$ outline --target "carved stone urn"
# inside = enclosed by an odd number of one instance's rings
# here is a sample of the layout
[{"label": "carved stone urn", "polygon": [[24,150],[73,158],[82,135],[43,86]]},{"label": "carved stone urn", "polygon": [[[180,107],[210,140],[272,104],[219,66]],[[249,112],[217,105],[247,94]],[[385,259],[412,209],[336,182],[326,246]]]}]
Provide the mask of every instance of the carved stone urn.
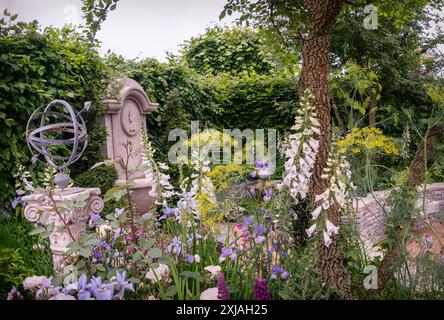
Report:
[{"label": "carved stone urn", "polygon": [[[149,193],[154,184],[152,180],[145,177],[145,172],[136,169],[141,163],[142,159],[140,151],[141,147],[141,128],[147,129],[146,124],[147,116],[158,108],[158,104],[150,102],[143,88],[136,81],[127,78],[114,81],[109,87],[109,93],[112,98],[103,101],[106,108],[106,113],[101,120],[107,131],[107,141],[105,146],[103,147],[102,152],[107,158],[114,160],[120,158],[128,161],[127,166],[134,172],[127,178],[123,165],[118,161],[114,162],[118,175],[117,184],[123,184],[128,180],[133,180],[133,185],[131,188],[131,196],[136,208],[137,213],[143,214],[151,210],[155,200]],[[131,144],[133,152],[130,158],[127,157],[128,151],[125,144]]]},{"label": "carved stone urn", "polygon": [[[58,272],[65,266],[67,246],[72,242],[77,240],[86,230],[86,226],[91,215],[95,213],[99,213],[103,210],[104,204],[103,200],[99,197],[100,193],[100,189],[96,188],[69,188],[65,189],[56,189],[51,197],[45,193],[36,193],[22,198],[27,203],[24,212],[26,219],[35,224],[40,225],[47,226],[54,223],[54,227],[49,237],[50,245],[53,255],[54,270]],[[64,204],[67,200],[75,203],[79,199],[85,199],[85,206],[67,210],[63,210]],[[44,212],[48,214],[43,215]]]}]

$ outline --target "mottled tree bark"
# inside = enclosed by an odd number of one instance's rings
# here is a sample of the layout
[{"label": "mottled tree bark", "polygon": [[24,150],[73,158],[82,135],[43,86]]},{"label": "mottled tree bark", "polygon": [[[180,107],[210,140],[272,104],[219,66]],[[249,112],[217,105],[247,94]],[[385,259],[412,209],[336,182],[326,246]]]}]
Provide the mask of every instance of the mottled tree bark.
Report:
[{"label": "mottled tree bark", "polygon": [[[302,66],[301,77],[299,86],[301,91],[309,90],[314,96],[312,103],[316,110],[320,124],[321,134],[315,136],[320,145],[312,177],[311,190],[312,198],[324,192],[328,187],[328,182],[321,177],[329,155],[331,144],[331,102],[329,86],[329,79],[330,67],[329,56],[331,40],[331,34],[342,6],[342,0],[304,0],[304,7],[309,15],[310,27],[301,32]],[[318,252],[318,268],[322,283],[328,287],[335,287],[340,290],[342,298],[351,299],[350,278],[345,272],[343,264],[343,254],[339,241],[339,236],[335,236],[330,246],[321,245]],[[339,209],[334,206],[328,212],[328,219],[335,224],[340,225]]]},{"label": "mottled tree bark", "polygon": [[[407,189],[414,190],[423,180],[426,169],[426,163],[433,158],[438,141],[443,138],[444,132],[442,126],[433,126],[428,130],[426,139],[420,144],[410,165],[408,178],[406,184]],[[386,287],[394,275],[396,265],[400,256],[401,250],[401,243],[396,243],[393,247],[384,257],[378,272],[378,292]],[[398,229],[394,231],[396,236],[400,240],[402,230]]]}]

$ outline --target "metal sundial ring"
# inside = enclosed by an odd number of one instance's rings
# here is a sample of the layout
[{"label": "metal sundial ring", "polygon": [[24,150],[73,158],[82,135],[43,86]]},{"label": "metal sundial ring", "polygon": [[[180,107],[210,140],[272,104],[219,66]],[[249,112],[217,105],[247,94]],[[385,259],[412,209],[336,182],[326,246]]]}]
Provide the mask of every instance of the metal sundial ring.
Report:
[{"label": "metal sundial ring", "polygon": [[[34,111],[29,120],[27,126],[27,144],[34,158],[42,154],[48,164],[57,170],[57,174],[54,181],[57,186],[64,188],[68,186],[70,180],[63,170],[78,160],[82,155],[86,149],[88,143],[87,129],[84,121],[80,114],[83,110],[78,113],[74,110],[70,104],[63,100],[52,100],[41,112],[42,107]],[[50,149],[54,147],[61,147],[63,146],[70,148],[69,156],[61,154],[53,154]],[[63,112],[53,110],[56,105],[63,105]],[[58,121],[55,123],[49,123],[50,117]],[[38,125],[31,128],[32,124],[38,124]]]}]

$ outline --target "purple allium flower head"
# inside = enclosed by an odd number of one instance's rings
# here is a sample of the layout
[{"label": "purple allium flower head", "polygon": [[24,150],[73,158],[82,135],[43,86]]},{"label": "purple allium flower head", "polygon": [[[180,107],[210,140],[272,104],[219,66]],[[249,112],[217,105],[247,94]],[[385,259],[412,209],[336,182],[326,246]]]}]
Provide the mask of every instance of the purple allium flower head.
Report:
[{"label": "purple allium flower head", "polygon": [[230,299],[230,295],[228,287],[225,280],[223,272],[220,272],[218,275],[217,285],[218,293],[217,298],[220,300],[228,300]]},{"label": "purple allium flower head", "polygon": [[259,279],[260,278],[256,277],[253,290],[253,296],[254,300],[271,300],[271,296],[269,291],[269,287],[267,282],[266,279],[259,280]]},{"label": "purple allium flower head", "polygon": [[267,189],[265,190],[265,194],[263,198],[263,199],[265,202],[269,202],[271,199],[273,195],[273,190],[271,189]]},{"label": "purple allium flower head", "polygon": [[23,300],[23,297],[19,291],[14,287],[10,291],[7,296],[7,300]]},{"label": "purple allium flower head", "polygon": [[271,280],[276,280],[277,278],[277,274],[276,273],[272,273],[270,277]]}]

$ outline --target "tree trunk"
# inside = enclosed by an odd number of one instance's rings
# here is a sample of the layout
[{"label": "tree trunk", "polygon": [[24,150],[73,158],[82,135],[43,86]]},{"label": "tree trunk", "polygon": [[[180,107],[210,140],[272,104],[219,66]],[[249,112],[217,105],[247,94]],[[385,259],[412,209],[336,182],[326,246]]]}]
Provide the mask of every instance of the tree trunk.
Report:
[{"label": "tree trunk", "polygon": [[[330,68],[329,55],[331,40],[331,34],[342,6],[342,0],[304,0],[304,7],[308,14],[311,24],[309,29],[303,31],[301,35],[302,63],[302,69],[299,87],[301,92],[308,90],[314,95],[314,99],[311,101],[316,110],[320,124],[321,135],[314,135],[320,144],[319,150],[313,172],[311,187],[311,194],[314,202],[315,196],[323,193],[328,187],[328,181],[321,178],[324,169],[329,155],[331,143],[331,100],[329,86],[329,80]],[[342,298],[351,299],[351,283],[349,275],[345,273],[343,262],[343,254],[339,241],[339,236],[334,236],[331,244],[328,248],[323,244],[318,250],[318,268],[322,282],[328,287],[335,287],[340,290]],[[337,225],[341,224],[338,208],[333,206],[328,213],[329,220]]]},{"label": "tree trunk", "polygon": [[[443,128],[439,126],[434,126],[428,130],[426,139],[420,144],[410,165],[408,178],[406,184],[407,189],[414,190],[423,180],[426,169],[426,162],[433,158],[433,157],[437,143],[444,135]],[[401,243],[397,242],[393,247],[384,257],[378,272],[378,292],[386,287],[394,275],[396,265],[399,259],[401,251]],[[396,238],[400,239],[402,230],[395,230]]]}]

